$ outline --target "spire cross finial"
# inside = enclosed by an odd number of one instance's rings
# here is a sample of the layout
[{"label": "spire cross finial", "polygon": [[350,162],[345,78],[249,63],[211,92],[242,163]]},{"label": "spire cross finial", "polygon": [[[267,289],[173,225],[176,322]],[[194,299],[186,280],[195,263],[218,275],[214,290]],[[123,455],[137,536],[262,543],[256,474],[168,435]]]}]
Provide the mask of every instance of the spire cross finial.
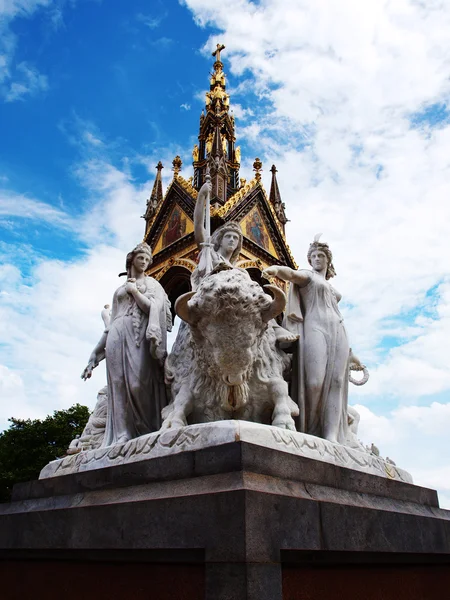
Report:
[{"label": "spire cross finial", "polygon": [[221,62],[220,52],[225,49],[225,45],[221,44],[217,44],[216,49],[212,54],[216,59],[216,62]]}]

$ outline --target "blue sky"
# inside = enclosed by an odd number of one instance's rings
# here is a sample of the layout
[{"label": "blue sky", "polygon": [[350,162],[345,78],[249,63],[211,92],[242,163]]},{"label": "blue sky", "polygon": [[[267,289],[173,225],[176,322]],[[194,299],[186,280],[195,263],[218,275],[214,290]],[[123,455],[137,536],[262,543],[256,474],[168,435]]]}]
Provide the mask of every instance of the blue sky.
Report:
[{"label": "blue sky", "polygon": [[183,175],[190,177],[191,155],[212,63],[211,51],[219,40],[228,46],[223,55],[243,158],[241,176],[250,177],[255,156],[263,160],[263,182],[269,190],[271,164],[276,163],[280,188],[290,221],[286,235],[299,266],[306,267],[306,247],[319,230],[331,246],[338,275],[334,284],[343,294],[343,308],[352,347],[372,372],[367,386],[351,389],[351,401],[361,410],[361,437],[411,471],[419,484],[436,486],[450,506],[450,451],[446,440],[450,424],[450,282],[448,228],[450,208],[449,48],[450,6],[430,1],[425,5],[409,0],[390,3],[323,0],[315,3],[304,0],[232,0],[222,5],[200,0],[174,1],[18,0],[0,4],[0,371],[0,427],[7,427],[7,417],[40,417],[78,401],[93,407],[97,390],[105,383],[103,366],[87,384],[80,381],[80,374],[100,331],[99,310],[111,297],[127,251],[142,237],[145,203],[151,190],[157,162],[162,159],[165,187],[171,179],[171,160],[178,153],[184,161]]}]

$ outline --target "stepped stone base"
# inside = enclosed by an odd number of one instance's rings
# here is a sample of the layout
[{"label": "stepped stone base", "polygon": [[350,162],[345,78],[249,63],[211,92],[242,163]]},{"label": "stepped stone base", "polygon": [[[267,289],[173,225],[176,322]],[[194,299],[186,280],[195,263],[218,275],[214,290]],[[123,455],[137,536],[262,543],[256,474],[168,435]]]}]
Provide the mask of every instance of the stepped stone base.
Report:
[{"label": "stepped stone base", "polygon": [[417,600],[440,597],[436,590],[447,589],[450,583],[450,512],[439,508],[436,491],[246,441],[238,438],[228,442],[106,467],[80,471],[16,485],[11,504],[0,505],[0,575],[2,579],[2,600],[31,598],[112,600],[116,598],[198,600],[354,600],[358,599]]}]

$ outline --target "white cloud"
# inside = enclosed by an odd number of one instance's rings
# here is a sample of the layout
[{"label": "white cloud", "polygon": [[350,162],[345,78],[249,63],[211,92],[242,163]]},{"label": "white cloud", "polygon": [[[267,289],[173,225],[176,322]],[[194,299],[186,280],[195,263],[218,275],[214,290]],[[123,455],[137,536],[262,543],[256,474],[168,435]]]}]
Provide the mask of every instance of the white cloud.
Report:
[{"label": "white cloud", "polygon": [[48,80],[46,76],[39,73],[36,68],[33,67],[25,62],[22,62],[16,67],[14,80],[10,82],[9,87],[5,95],[5,100],[8,102],[19,100],[23,100],[27,95],[34,95],[48,89]]},{"label": "white cloud", "polygon": [[180,108],[185,110],[188,111],[191,109],[191,105],[187,103],[184,103],[180,105]]},{"label": "white cloud", "polygon": [[155,29],[159,27],[164,19],[167,15],[165,14],[155,17],[150,15],[142,14],[144,13],[140,13],[136,16],[137,20],[141,22],[150,29]]},{"label": "white cloud", "polygon": [[48,86],[47,76],[41,74],[34,65],[24,61],[16,64],[14,59],[18,42],[18,38],[13,32],[10,26],[14,19],[31,17],[36,11],[50,6],[53,0],[4,0],[0,5],[0,94],[9,102],[20,100],[46,90]]},{"label": "white cloud", "polygon": [[69,228],[74,226],[74,222],[71,217],[64,212],[48,204],[5,189],[0,189],[0,223],[3,224],[3,221],[11,217],[24,219],[37,220],[56,226],[64,228]]},{"label": "white cloud", "polygon": [[411,473],[415,484],[439,490],[440,506],[450,508],[450,450],[447,443],[450,426],[450,402],[446,404],[434,402],[429,406],[403,406],[385,415],[378,415],[362,405],[355,406],[361,416],[359,431],[359,437],[366,445],[374,442],[379,448],[382,456],[388,456],[395,461],[397,465]]}]

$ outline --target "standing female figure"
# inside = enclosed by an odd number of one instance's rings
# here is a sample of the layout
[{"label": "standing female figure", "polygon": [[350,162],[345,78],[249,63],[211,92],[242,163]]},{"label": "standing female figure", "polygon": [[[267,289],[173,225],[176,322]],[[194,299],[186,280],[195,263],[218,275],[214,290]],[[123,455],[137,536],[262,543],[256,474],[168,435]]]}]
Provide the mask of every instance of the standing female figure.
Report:
[{"label": "standing female figure", "polygon": [[159,429],[161,424],[161,409],[167,404],[163,373],[163,367],[166,354],[167,330],[171,329],[170,303],[166,294],[159,282],[144,274],[152,261],[151,249],[145,242],[135,247],[127,256],[126,263],[127,281],[116,290],[113,298],[111,320],[91,355],[87,366],[81,376],[85,380],[91,376],[93,369],[106,357],[108,395],[107,422],[103,446],[124,442]]},{"label": "standing female figure", "polygon": [[335,275],[331,252],[327,244],[318,242],[320,236],[316,236],[308,251],[307,257],[312,269],[295,271],[287,267],[272,266],[264,271],[264,276],[275,277],[291,282],[285,324],[288,329],[295,330],[299,323],[303,323],[303,347],[301,353],[303,357],[303,372],[300,377],[304,376],[304,418],[305,422],[304,427],[306,433],[324,438],[334,442],[345,443],[347,438],[347,410],[349,363],[362,368],[359,360],[351,353],[342,316],[338,307],[341,296],[327,281]]}]

